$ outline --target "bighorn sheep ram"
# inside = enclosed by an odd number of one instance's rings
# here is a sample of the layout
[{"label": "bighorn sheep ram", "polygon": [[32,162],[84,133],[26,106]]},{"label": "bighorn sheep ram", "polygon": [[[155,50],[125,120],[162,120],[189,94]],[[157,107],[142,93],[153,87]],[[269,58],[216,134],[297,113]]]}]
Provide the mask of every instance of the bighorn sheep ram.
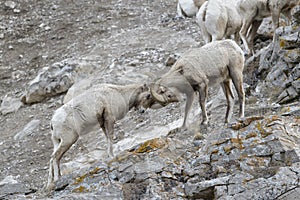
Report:
[{"label": "bighorn sheep ram", "polygon": [[183,120],[182,128],[186,128],[186,123],[188,114],[192,105],[195,91],[198,91],[199,95],[199,101],[202,112],[202,123],[207,125],[208,121],[205,105],[208,93],[208,87],[220,83],[227,99],[227,110],[225,119],[225,123],[228,123],[231,117],[234,96],[231,86],[231,82],[233,82],[238,94],[240,108],[239,117],[244,117],[244,105],[245,98],[243,86],[243,71],[245,58],[241,49],[233,40],[222,40],[209,43],[199,48],[192,49],[182,55],[169,71],[154,83],[150,88],[151,93],[156,100],[162,104],[167,104],[174,101],[174,93],[184,93],[187,99],[186,101],[184,121]]},{"label": "bighorn sheep ram", "polygon": [[108,144],[107,149],[108,155],[112,157],[113,155],[112,140],[114,136],[114,123],[118,120],[122,119],[131,108],[136,107],[136,108],[141,107],[148,108],[152,106],[156,103],[151,94],[148,87],[142,84],[137,84],[121,86],[106,84],[101,84],[86,91],[72,99],[55,111],[51,121],[52,139],[54,147],[54,150],[50,160],[49,174],[47,188],[50,189],[54,186],[54,181],[58,180],[60,173],[60,161],[65,152],[77,141],[78,137],[91,131],[96,127],[101,127],[105,135]]},{"label": "bighorn sheep ram", "polygon": [[[242,40],[245,47],[245,51],[248,55],[252,49],[254,37],[259,27],[262,22],[263,18],[267,17],[272,16],[273,30],[274,31],[273,36],[273,42],[275,42],[276,38],[275,30],[279,27],[279,21],[280,13],[282,13],[291,20],[291,11],[293,7],[300,4],[300,0],[240,0],[239,5],[240,14],[242,18],[242,26],[240,32],[240,36]],[[249,36],[247,37],[248,32],[251,32]],[[249,31],[250,26],[251,30]]]},{"label": "bighorn sheep ram", "polygon": [[239,42],[240,36],[239,38],[239,33],[242,23],[242,22],[237,5],[239,0],[208,0],[201,6],[196,16],[196,21],[199,26],[201,30],[202,36],[205,42],[208,43],[212,41],[219,40],[225,38],[229,39],[233,34],[236,41]]}]

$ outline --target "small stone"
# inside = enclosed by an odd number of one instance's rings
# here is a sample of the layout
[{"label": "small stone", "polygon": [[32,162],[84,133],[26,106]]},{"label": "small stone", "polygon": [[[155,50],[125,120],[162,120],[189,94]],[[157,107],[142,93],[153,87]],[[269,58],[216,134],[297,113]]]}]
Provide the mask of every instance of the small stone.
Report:
[{"label": "small stone", "polygon": [[6,8],[10,9],[14,9],[16,7],[16,3],[12,1],[6,1],[5,4],[4,4]]},{"label": "small stone", "polygon": [[177,179],[173,174],[169,172],[163,171],[161,176],[164,178],[168,178]]},{"label": "small stone", "polygon": [[21,70],[17,70],[13,72],[12,73],[12,79],[16,80],[24,78],[26,74],[26,72]]},{"label": "small stone", "polygon": [[13,12],[16,13],[20,13],[22,11],[18,9],[14,9]]},{"label": "small stone", "polygon": [[51,27],[50,26],[46,26],[45,29],[46,31],[51,30]]}]

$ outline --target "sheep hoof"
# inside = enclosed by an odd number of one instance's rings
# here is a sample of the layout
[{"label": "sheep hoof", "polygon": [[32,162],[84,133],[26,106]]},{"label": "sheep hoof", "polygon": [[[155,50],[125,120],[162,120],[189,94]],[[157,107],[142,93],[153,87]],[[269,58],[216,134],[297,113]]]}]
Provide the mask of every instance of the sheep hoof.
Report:
[{"label": "sheep hoof", "polygon": [[206,121],[203,121],[202,120],[201,125],[208,126],[208,120],[204,120]]},{"label": "sheep hoof", "polygon": [[170,130],[167,135],[169,137],[174,137],[178,131],[179,132],[181,129],[182,131],[182,127],[177,127],[177,128]]},{"label": "sheep hoof", "polygon": [[45,193],[50,193],[51,191],[55,189],[55,184],[53,183],[49,184],[47,184],[43,189],[43,191],[47,192]]}]

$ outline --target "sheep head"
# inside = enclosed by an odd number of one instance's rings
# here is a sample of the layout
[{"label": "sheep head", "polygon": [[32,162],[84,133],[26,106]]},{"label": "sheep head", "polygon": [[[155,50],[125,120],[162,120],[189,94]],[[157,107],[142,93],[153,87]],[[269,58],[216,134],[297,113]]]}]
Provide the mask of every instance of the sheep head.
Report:
[{"label": "sheep head", "polygon": [[148,85],[144,83],[143,85],[138,88],[138,95],[135,101],[135,108],[139,108],[139,109],[142,113],[144,110],[145,109],[149,108],[153,109],[157,109],[162,107],[163,106],[158,103],[153,97],[151,93]]},{"label": "sheep head", "polygon": [[164,106],[170,103],[174,102],[178,102],[179,100],[177,96],[177,94],[176,90],[172,90],[172,88],[169,88],[164,86],[157,83],[156,83],[150,87],[150,90],[151,94],[156,101],[160,103],[160,104]]}]

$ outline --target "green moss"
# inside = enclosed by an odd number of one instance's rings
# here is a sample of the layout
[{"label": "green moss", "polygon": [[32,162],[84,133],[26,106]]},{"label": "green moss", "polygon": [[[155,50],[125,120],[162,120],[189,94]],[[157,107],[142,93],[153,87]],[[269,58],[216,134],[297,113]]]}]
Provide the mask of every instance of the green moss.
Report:
[{"label": "green moss", "polygon": [[223,147],[224,152],[227,154],[228,154],[232,151],[231,150],[235,148],[235,146],[231,146],[230,145]]},{"label": "green moss", "polygon": [[75,183],[76,185],[83,182],[83,181],[87,176],[87,174],[84,175],[79,177],[75,179],[74,185]]},{"label": "green moss", "polygon": [[74,185],[76,185],[83,182],[85,178],[90,177],[93,175],[98,173],[99,172],[101,168],[97,167],[96,168],[89,172],[75,179]]},{"label": "green moss", "polygon": [[[272,132],[270,132],[266,131],[263,127],[263,124],[259,122],[257,122],[256,127],[257,129],[260,133],[263,138],[267,137],[267,136],[272,134]],[[279,119],[278,116],[272,116],[272,117],[267,119],[267,124],[268,124]]]},{"label": "green moss", "polygon": [[220,151],[217,149],[213,149],[215,150],[212,150],[211,154],[216,154]]},{"label": "green moss", "polygon": [[286,45],[284,40],[283,41],[281,38],[279,43],[281,48],[282,48]]},{"label": "green moss", "polygon": [[164,147],[166,143],[163,139],[159,138],[155,138],[150,140],[149,140],[141,144],[134,152],[137,153],[144,153],[153,151]]},{"label": "green moss", "polygon": [[73,189],[72,193],[73,192],[76,193],[80,193],[89,192],[89,190],[83,186],[80,186],[80,187]]},{"label": "green moss", "polygon": [[250,132],[250,133],[246,135],[245,139],[249,139],[250,138],[258,136],[257,135],[257,133],[255,132]]}]

